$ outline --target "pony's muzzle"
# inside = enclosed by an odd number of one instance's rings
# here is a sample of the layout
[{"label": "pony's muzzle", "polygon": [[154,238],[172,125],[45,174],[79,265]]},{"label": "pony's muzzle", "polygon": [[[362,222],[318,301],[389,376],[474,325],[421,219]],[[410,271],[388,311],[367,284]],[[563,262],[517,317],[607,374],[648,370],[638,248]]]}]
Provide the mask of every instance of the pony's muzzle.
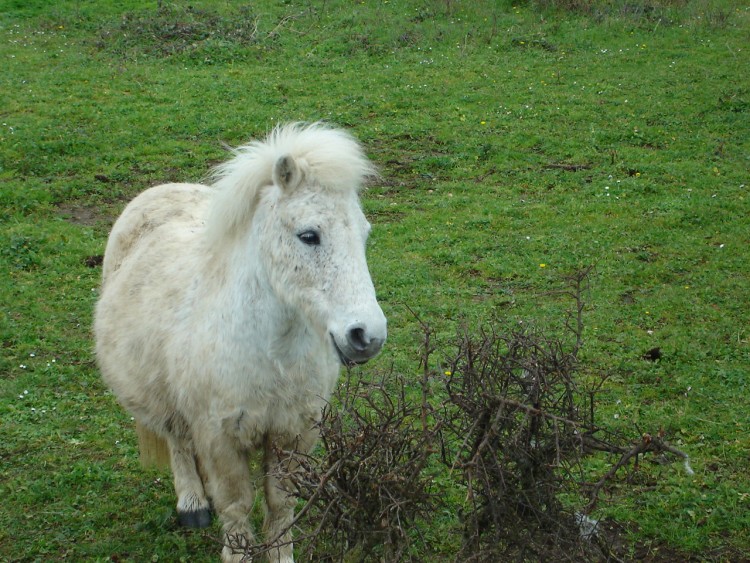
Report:
[{"label": "pony's muzzle", "polygon": [[333,342],[342,364],[346,365],[359,364],[365,363],[379,353],[385,341],[385,330],[368,330],[367,326],[363,323],[356,323],[349,326],[345,331],[345,342],[340,344],[333,334]]},{"label": "pony's muzzle", "polygon": [[356,325],[346,330],[347,341],[351,348],[360,354],[368,357],[368,359],[375,356],[381,349],[385,339],[370,334],[364,326]]}]

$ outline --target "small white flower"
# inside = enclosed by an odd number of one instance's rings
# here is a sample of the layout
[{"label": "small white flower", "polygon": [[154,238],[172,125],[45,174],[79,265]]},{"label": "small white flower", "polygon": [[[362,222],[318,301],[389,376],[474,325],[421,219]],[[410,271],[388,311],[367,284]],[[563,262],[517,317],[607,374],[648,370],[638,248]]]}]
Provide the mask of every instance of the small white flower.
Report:
[{"label": "small white flower", "polygon": [[689,458],[686,458],[684,464],[684,468],[688,475],[694,475],[694,471],[691,466],[689,462]]}]

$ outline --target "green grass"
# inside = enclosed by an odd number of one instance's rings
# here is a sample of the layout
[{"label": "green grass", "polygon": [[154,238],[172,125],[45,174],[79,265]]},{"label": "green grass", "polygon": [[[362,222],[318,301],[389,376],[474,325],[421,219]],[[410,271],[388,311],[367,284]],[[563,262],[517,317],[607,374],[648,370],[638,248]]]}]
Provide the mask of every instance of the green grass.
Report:
[{"label": "green grass", "polygon": [[[584,371],[612,373],[599,402],[601,424],[631,433],[665,431],[668,439],[691,455],[695,476],[688,476],[678,465],[643,464],[630,484],[621,478],[608,491],[595,516],[614,518],[633,529],[630,540],[711,560],[750,552],[749,403],[750,345],[750,135],[750,9],[738,2],[488,2],[413,0],[382,2],[256,2],[244,11],[225,2],[176,2],[158,13],[155,2],[0,2],[0,345],[0,559],[214,559],[217,530],[190,532],[176,528],[169,475],[139,468],[132,422],[102,385],[92,360],[91,315],[100,273],[84,260],[103,251],[108,228],[128,199],[154,183],[197,180],[226,155],[220,143],[239,144],[282,121],[324,119],[352,129],[384,175],[363,197],[374,228],[369,253],[371,271],[390,324],[389,345],[375,364],[418,374],[419,327],[406,305],[448,339],[460,319],[502,318],[558,327],[568,303],[550,293],[560,276],[582,265],[597,264],[586,321]],[[438,559],[453,555],[445,531],[455,524],[449,511],[429,533]],[[643,362],[641,354],[658,345],[665,355],[659,363]],[[601,473],[603,459],[592,461],[592,480]]]}]

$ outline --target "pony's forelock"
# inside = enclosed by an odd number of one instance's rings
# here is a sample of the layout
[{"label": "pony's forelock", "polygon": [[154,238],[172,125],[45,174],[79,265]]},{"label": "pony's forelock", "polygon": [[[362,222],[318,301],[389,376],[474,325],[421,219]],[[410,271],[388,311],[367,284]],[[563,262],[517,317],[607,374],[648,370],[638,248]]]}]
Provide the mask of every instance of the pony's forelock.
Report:
[{"label": "pony's forelock", "polygon": [[340,129],[334,129],[320,123],[291,123],[277,126],[264,140],[256,140],[233,150],[234,157],[215,168],[210,177],[215,192],[207,223],[208,234],[213,243],[219,242],[222,238],[250,221],[261,188],[272,183],[273,168],[280,157],[289,156],[303,164],[309,181],[313,180],[325,188],[338,191],[354,190],[359,191],[367,178],[378,175],[375,167],[367,158],[358,142],[348,133]]}]

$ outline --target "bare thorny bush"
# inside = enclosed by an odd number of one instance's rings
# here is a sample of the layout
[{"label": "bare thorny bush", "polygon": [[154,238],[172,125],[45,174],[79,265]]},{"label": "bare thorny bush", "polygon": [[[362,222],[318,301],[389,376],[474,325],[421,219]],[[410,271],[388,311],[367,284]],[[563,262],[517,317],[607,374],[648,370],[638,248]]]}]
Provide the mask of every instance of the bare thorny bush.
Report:
[{"label": "bare thorny bush", "polygon": [[483,332],[476,338],[467,334],[462,339],[456,356],[450,364],[450,376],[446,384],[448,399],[444,405],[444,420],[458,443],[451,466],[461,471],[467,491],[467,508],[464,515],[464,542],[460,559],[496,560],[501,556],[517,555],[521,557],[546,555],[547,539],[556,547],[562,542],[575,544],[578,537],[558,498],[565,485],[565,469],[578,458],[580,439],[576,432],[578,409],[572,374],[574,359],[553,342],[545,342],[540,335],[525,330],[504,335]]},{"label": "bare thorny bush", "polygon": [[[622,467],[648,452],[688,457],[665,442],[661,434],[645,435],[634,441],[610,433],[603,439],[595,422],[595,397],[608,375],[585,385],[578,381],[579,355],[583,342],[583,312],[591,267],[575,272],[561,292],[573,299],[574,309],[567,319],[564,337],[551,336],[533,328],[517,328],[503,333],[493,325],[472,331],[464,327],[450,346],[437,348],[431,328],[423,322],[422,373],[417,384],[392,371],[367,382],[362,373],[350,370],[319,423],[322,445],[313,456],[294,451],[278,452],[285,461],[278,476],[291,480],[291,493],[303,504],[292,524],[300,554],[314,561],[370,560],[391,562],[423,559],[430,551],[430,540],[421,535],[440,511],[458,511],[457,561],[612,559],[607,540],[593,534],[587,515],[593,510],[603,486]],[[595,484],[583,484],[581,464],[585,454],[601,449],[619,456],[608,472]],[[244,548],[252,559],[267,551],[274,538],[267,538],[268,543]],[[567,494],[571,498],[588,499],[578,513],[560,499]]]}]

